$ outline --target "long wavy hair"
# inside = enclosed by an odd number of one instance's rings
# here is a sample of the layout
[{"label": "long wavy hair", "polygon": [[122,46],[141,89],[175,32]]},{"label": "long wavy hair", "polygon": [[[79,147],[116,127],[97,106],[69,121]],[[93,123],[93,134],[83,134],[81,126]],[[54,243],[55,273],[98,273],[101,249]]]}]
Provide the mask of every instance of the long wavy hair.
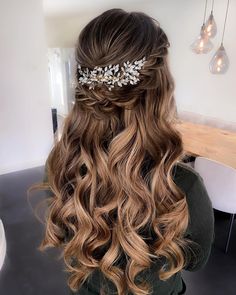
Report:
[{"label": "long wavy hair", "polygon": [[[119,295],[127,294],[128,290],[135,294],[150,294],[150,285],[144,281],[136,279],[156,261],[163,259],[163,263],[156,274],[159,279],[164,281],[183,269],[186,263],[185,255],[189,242],[184,236],[189,220],[189,214],[185,194],[176,184],[173,179],[174,166],[183,159],[184,154],[181,136],[176,127],[177,118],[177,110],[174,98],[174,82],[168,66],[168,38],[156,20],[142,12],[127,12],[121,9],[112,9],[104,12],[89,22],[80,33],[76,46],[76,62],[85,67],[92,69],[96,66],[102,66],[120,64],[127,61],[131,62],[146,57],[146,62],[140,72],[140,81],[135,85],[116,86],[110,91],[102,83],[91,90],[87,85],[78,83],[79,75],[77,70],[75,76],[77,81],[74,105],[64,122],[61,138],[56,141],[50,152],[46,163],[47,181],[28,189],[49,189],[52,194],[49,199],[49,204],[46,216],[46,229],[44,238],[40,246],[41,251],[48,247],[61,247],[66,267],[69,274],[68,284],[72,290],[77,290],[95,270],[100,270],[104,276],[114,284]],[[102,287],[100,295],[104,292]]]}]

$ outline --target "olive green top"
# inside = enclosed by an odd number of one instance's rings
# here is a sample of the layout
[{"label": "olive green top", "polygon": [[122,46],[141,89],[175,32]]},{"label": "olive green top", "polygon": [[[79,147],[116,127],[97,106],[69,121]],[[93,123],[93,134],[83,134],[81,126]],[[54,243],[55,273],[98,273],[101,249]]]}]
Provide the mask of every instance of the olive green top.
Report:
[{"label": "olive green top", "polygon": [[[211,201],[205,187],[203,180],[199,174],[192,168],[183,163],[178,163],[173,170],[173,179],[176,184],[186,195],[190,216],[190,221],[185,236],[197,243],[201,247],[193,248],[193,253],[197,254],[187,258],[188,264],[184,269],[188,271],[197,271],[205,266],[209,258],[215,235],[214,234],[214,213]],[[153,264],[149,270],[146,270],[137,276],[140,280],[144,279],[150,283],[153,289],[153,295],[157,294],[160,295],[170,295],[185,294],[185,289],[181,275],[181,271],[172,276],[171,278],[166,281],[162,281],[155,275],[154,270],[158,270],[160,267],[160,262]],[[100,287],[100,283],[105,281],[111,289],[109,294],[116,294],[115,292],[116,288],[112,282],[103,277],[101,271],[96,270],[83,285],[82,285],[77,293],[72,293],[70,294],[83,295],[99,294]],[[47,176],[43,179],[46,180]]]}]

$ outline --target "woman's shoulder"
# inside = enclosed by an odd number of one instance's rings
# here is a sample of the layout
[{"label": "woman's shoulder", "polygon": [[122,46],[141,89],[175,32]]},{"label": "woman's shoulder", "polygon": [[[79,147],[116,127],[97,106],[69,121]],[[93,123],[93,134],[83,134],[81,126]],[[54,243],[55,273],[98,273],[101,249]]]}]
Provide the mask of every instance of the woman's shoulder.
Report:
[{"label": "woman's shoulder", "polygon": [[203,179],[198,172],[191,167],[182,162],[177,164],[174,170],[174,181],[179,188],[185,193],[187,202],[189,206],[190,212],[193,215],[200,216],[198,214],[207,215],[213,218],[213,213],[212,202],[210,198]]},{"label": "woman's shoulder", "polygon": [[173,171],[173,179],[176,184],[185,192],[189,191],[194,186],[199,186],[203,185],[203,180],[199,173],[196,170],[185,163],[181,162],[179,162],[174,166]]}]

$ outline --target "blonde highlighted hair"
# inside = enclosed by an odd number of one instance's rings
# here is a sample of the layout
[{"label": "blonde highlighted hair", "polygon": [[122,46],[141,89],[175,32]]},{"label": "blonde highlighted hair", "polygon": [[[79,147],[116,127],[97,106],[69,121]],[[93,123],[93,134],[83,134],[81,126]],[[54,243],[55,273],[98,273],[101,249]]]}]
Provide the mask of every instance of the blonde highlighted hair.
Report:
[{"label": "blonde highlighted hair", "polygon": [[[183,237],[190,219],[185,195],[173,180],[174,166],[184,158],[182,139],[175,126],[177,114],[174,96],[174,82],[168,66],[168,38],[156,20],[141,12],[127,12],[121,9],[111,9],[91,20],[80,33],[76,47],[76,61],[83,66],[90,68],[138,60],[146,56],[146,62],[140,73],[138,85],[115,86],[110,92],[105,85],[99,85],[92,89],[87,86],[77,83],[74,106],[65,120],[61,137],[52,148],[46,163],[47,183],[32,186],[30,189],[49,189],[53,195],[49,200],[49,205],[46,217],[46,229],[45,236],[41,244],[41,249],[48,247],[61,247],[69,276],[68,283],[72,290],[77,290],[95,270],[100,270],[106,278],[114,284],[119,295],[131,292],[138,295],[150,294],[150,285],[144,281],[136,282],[136,278],[153,263],[163,258],[165,262],[156,274],[162,280],[166,280],[183,268],[186,262],[185,254],[189,241]],[[77,81],[80,75],[76,72]]]}]

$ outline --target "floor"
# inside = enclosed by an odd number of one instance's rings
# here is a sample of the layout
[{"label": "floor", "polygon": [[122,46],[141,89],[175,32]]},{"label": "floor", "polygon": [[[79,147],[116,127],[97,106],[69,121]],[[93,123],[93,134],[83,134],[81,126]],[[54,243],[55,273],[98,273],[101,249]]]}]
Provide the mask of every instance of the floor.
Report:
[{"label": "floor", "polygon": [[[7,256],[2,270],[0,274],[0,294],[9,295],[64,295],[69,294],[69,290],[66,285],[62,262],[58,259],[59,253],[52,249],[42,252],[37,250],[41,240],[43,231],[43,226],[35,217],[29,203],[34,207],[40,198],[44,197],[39,194],[34,194],[28,202],[26,196],[26,190],[31,184],[42,180],[43,176],[44,167],[38,167],[0,176],[0,217],[3,221],[6,233],[7,247]],[[228,254],[223,253],[228,227],[229,215],[215,211],[215,220],[216,238],[208,264],[204,269],[194,272],[183,272],[183,276],[187,286],[187,295],[236,295],[236,224],[234,226]]]}]

